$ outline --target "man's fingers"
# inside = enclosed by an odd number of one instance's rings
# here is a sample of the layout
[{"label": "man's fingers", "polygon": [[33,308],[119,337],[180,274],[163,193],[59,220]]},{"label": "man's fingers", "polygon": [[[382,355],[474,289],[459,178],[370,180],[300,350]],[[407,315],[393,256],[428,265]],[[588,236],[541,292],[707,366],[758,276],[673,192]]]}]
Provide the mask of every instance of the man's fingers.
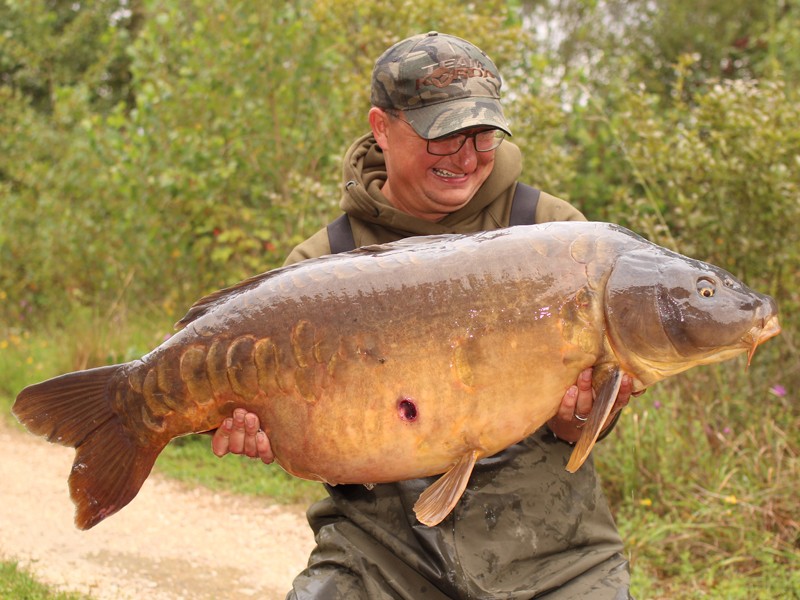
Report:
[{"label": "man's fingers", "polygon": [[592,378],[592,369],[588,368],[581,372],[576,383],[578,391],[577,396],[574,413],[583,417],[587,417],[591,411],[593,403]]},{"label": "man's fingers", "polygon": [[240,454],[244,453],[245,447],[245,439],[246,435],[245,426],[245,419],[246,411],[243,409],[235,409],[233,414],[232,421],[233,419],[232,428],[228,440],[228,451],[235,454]]},{"label": "man's fingers", "polygon": [[257,414],[249,413],[243,408],[236,408],[232,417],[225,419],[215,433],[212,439],[212,450],[216,456],[221,457],[229,453],[243,455],[253,458],[258,458],[267,465],[274,461],[274,457],[268,437],[264,431],[260,429],[260,424]]},{"label": "man's fingers", "polygon": [[229,440],[233,426],[233,418],[226,418],[220,426],[215,432],[212,438],[212,450],[216,456],[221,457],[225,455],[229,452]]},{"label": "man's fingers", "polygon": [[258,419],[254,413],[246,413],[244,420],[244,428],[243,453],[247,456],[253,458],[258,457],[258,451],[256,441],[256,436],[259,430],[259,424]]},{"label": "man's fingers", "polygon": [[571,421],[573,418],[577,401],[579,390],[577,385],[573,385],[568,389],[563,398],[557,414],[558,418],[566,422]]},{"label": "man's fingers", "polygon": [[255,435],[257,452],[260,459],[266,464],[271,464],[274,460],[274,456],[272,452],[268,437],[264,431],[260,430]]},{"label": "man's fingers", "polygon": [[616,412],[627,406],[632,395],[633,381],[630,375],[624,374],[621,383],[620,388],[615,403],[614,412]]}]

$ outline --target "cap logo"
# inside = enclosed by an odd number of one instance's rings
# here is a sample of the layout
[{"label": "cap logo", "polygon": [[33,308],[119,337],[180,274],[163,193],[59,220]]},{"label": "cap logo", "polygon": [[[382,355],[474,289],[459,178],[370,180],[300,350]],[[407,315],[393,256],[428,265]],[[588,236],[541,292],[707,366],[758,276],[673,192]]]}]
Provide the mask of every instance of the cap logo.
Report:
[{"label": "cap logo", "polygon": [[416,80],[416,89],[432,85],[438,88],[443,88],[449,86],[453,81],[466,80],[473,77],[478,77],[485,78],[494,77],[493,73],[484,67],[480,61],[472,59],[466,59],[459,57],[440,62],[432,72],[425,76]]}]

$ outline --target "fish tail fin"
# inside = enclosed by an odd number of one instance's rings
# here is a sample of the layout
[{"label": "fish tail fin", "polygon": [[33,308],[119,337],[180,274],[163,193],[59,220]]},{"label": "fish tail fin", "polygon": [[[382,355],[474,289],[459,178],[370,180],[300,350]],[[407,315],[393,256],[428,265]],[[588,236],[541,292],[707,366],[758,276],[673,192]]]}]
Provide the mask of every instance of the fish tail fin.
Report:
[{"label": "fish tail fin", "polygon": [[600,373],[597,377],[599,384],[593,405],[588,418],[583,428],[582,433],[572,452],[566,468],[567,472],[574,473],[585,462],[594,446],[613,408],[622,381],[623,373],[617,366],[605,372]]},{"label": "fish tail fin", "polygon": [[89,529],[127,504],[135,497],[163,447],[144,448],[135,441],[113,409],[111,400],[115,377],[123,365],[113,365],[63,375],[25,388],[18,395],[12,409],[15,416],[32,433],[46,437],[48,441],[76,448],[76,455],[69,478],[70,495],[76,507],[75,524],[79,529]]},{"label": "fish tail fin", "polygon": [[147,448],[137,445],[121,427],[115,418],[104,423],[94,431],[87,440],[76,449],[76,455],[69,479],[70,495],[76,507],[75,524],[80,529],[89,529],[107,517],[115,513],[125,506],[136,496],[151,470],[164,445]]}]

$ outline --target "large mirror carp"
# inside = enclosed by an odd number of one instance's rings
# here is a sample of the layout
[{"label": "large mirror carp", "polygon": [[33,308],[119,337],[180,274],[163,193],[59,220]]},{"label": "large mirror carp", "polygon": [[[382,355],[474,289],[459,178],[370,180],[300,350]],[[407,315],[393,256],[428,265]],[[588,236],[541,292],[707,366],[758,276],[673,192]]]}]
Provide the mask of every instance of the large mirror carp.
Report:
[{"label": "large mirror carp", "polygon": [[423,493],[415,508],[419,521],[431,526],[441,522],[458,502],[477,460],[494,454],[528,436],[555,415],[564,394],[583,369],[594,365],[595,404],[566,469],[574,472],[586,459],[612,408],[623,372],[632,375],[636,391],[686,369],[748,353],[780,331],[774,299],[752,290],[720,268],[676,254],[613,224],[561,222],[472,234],[413,238],[306,261],[260,275],[199,300],[179,323],[180,331],[139,360],[62,375],[22,390],[12,410],[31,432],[77,450],[69,481],[78,527],[87,530],[133,500],[163,448],[175,437],[213,429],[238,406],[258,414],[280,466],[298,477],[332,483],[382,483],[445,474]]}]

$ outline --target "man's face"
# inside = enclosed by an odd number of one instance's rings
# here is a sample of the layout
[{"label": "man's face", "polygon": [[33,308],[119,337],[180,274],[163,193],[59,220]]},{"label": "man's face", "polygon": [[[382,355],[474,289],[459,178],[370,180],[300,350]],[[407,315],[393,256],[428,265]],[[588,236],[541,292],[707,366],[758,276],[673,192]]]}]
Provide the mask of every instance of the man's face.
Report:
[{"label": "man's face", "polygon": [[384,152],[387,171],[387,180],[382,189],[385,196],[396,208],[417,217],[435,222],[466,205],[489,176],[493,167],[495,151],[477,152],[472,139],[468,139],[457,153],[445,157],[428,154],[426,140],[418,136],[408,123],[401,122],[402,117],[392,117],[380,109],[374,108],[370,111],[370,120],[376,140]]}]

